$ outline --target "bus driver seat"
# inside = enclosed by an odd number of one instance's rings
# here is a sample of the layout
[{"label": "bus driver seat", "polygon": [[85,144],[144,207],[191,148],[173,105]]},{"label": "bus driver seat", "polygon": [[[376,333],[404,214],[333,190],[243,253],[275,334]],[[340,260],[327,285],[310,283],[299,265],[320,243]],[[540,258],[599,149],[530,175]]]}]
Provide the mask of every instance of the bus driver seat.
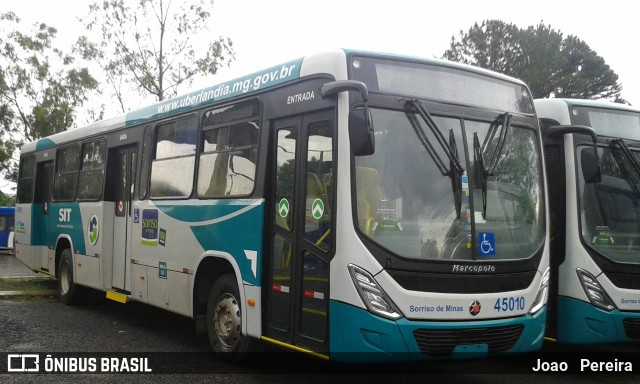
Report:
[{"label": "bus driver seat", "polygon": [[360,229],[367,235],[371,234],[372,227],[377,218],[377,211],[381,200],[384,199],[384,193],[380,184],[381,178],[377,169],[366,167],[356,167],[356,188],[357,196],[358,224]]}]

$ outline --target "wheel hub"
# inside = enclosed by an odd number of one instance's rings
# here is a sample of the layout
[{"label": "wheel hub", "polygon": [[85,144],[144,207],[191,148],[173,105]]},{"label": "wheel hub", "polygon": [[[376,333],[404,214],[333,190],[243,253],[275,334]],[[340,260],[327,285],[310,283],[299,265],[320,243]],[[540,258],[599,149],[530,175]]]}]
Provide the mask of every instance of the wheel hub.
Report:
[{"label": "wheel hub", "polygon": [[222,345],[227,349],[232,349],[239,339],[241,334],[241,328],[240,309],[237,300],[232,295],[225,293],[220,298],[216,306],[213,320],[217,336]]},{"label": "wheel hub", "polygon": [[66,294],[69,290],[70,285],[70,281],[69,267],[67,263],[63,263],[62,266],[60,273],[60,283],[62,294]]}]

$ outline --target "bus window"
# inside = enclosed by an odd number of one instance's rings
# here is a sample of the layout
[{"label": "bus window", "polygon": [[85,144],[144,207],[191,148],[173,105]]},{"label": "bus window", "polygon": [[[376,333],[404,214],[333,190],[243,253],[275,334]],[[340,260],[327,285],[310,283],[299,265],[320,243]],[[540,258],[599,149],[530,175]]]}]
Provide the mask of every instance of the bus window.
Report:
[{"label": "bus window", "polygon": [[194,169],[197,131],[197,119],[195,116],[159,125],[157,129],[155,147],[155,158],[152,163],[151,172],[151,198],[180,197],[185,198],[191,196]]},{"label": "bus window", "polygon": [[147,195],[148,175],[150,153],[149,153],[151,145],[152,130],[151,126],[146,126],[144,134],[142,150],[141,159],[141,164],[140,181],[138,191],[138,196],[140,200],[144,199]]},{"label": "bus window", "polygon": [[293,230],[293,209],[295,178],[296,150],[297,140],[297,133],[294,127],[287,127],[289,128],[280,129],[277,134],[277,165],[276,186],[275,195],[277,204],[275,218],[275,224],[290,232]]},{"label": "bus window", "polygon": [[244,102],[207,111],[203,118],[203,133],[201,141],[201,153],[199,161],[198,182],[198,195],[205,198],[235,196],[247,196],[251,194],[254,188],[257,157],[257,150],[259,127],[259,99],[254,99]]},{"label": "bus window", "polygon": [[325,251],[330,249],[332,236],[328,236],[331,226],[331,188],[333,176],[333,153],[332,124],[327,121],[312,122],[308,127],[307,174],[305,229],[305,239]]},{"label": "bus window", "polygon": [[615,148],[599,148],[599,152],[602,166],[602,179],[600,183],[586,184],[581,176],[579,180],[579,185],[582,195],[580,200],[581,208],[581,219],[583,241],[609,259],[619,263],[637,263],[639,259],[640,241],[640,197],[637,193],[640,188],[640,176],[634,173],[630,164]]},{"label": "bus window", "polygon": [[227,127],[212,129],[204,132],[202,144],[203,152],[200,156],[198,182],[198,196],[205,197],[238,196],[249,195],[253,191],[257,157],[258,123],[251,121],[237,124]]},{"label": "bus window", "polygon": [[81,168],[79,173],[78,192],[78,200],[98,200],[101,196],[104,182],[105,164],[105,143],[102,139],[89,142],[82,144],[82,159]]},{"label": "bus window", "polygon": [[56,162],[56,171],[54,179],[53,192],[53,199],[57,201],[70,201],[75,199],[76,191],[76,186],[78,175],[79,149],[77,145],[73,145],[68,147],[62,148],[57,151]]},{"label": "bus window", "polygon": [[23,157],[20,168],[20,173],[18,185],[17,198],[17,203],[28,203],[33,200],[36,163],[34,154],[32,155]]}]

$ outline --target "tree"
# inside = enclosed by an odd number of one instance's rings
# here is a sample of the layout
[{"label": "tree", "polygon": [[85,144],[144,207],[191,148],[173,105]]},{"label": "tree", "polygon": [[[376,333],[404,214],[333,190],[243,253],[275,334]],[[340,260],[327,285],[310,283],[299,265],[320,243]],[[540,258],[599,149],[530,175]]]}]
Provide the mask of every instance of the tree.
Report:
[{"label": "tree", "polygon": [[13,12],[0,14],[0,176],[15,182],[17,178],[16,149],[26,141],[30,141],[63,131],[75,126],[77,113],[86,101],[89,93],[97,88],[97,83],[86,68],[74,66],[74,57],[65,54],[52,45],[58,30],[43,23],[37,24],[27,34],[21,31],[20,20]]},{"label": "tree", "polygon": [[523,29],[499,20],[485,20],[479,26],[476,22],[466,33],[461,30],[458,38],[452,37],[450,47],[442,56],[447,59],[474,65],[500,72],[521,79],[529,85],[534,97],[563,97],[593,99],[608,99],[623,100],[620,95],[622,87],[618,82],[618,77],[605,61],[583,41],[572,35],[564,38],[562,33],[542,23]]},{"label": "tree", "polygon": [[[215,74],[221,65],[228,64],[233,58],[232,41],[228,38],[220,37],[209,41],[208,24],[211,14],[208,9],[213,5],[213,0],[192,0],[186,1],[158,0],[140,0],[133,2],[121,0],[105,0],[105,1],[91,3],[89,13],[85,19],[88,31],[98,30],[100,35],[95,43],[90,37],[82,36],[77,43],[77,50],[85,59],[97,61],[105,74],[107,81],[119,103],[122,112],[126,112],[124,97],[127,89],[123,89],[123,85],[128,85],[144,96],[153,95],[158,102],[175,95],[179,86],[184,83],[190,84],[195,75]],[[199,41],[208,41],[203,47]]]},{"label": "tree", "polygon": [[460,32],[460,40],[456,40],[453,36],[451,42],[450,49],[446,51],[444,57],[450,60],[459,62],[473,64],[494,71],[504,73],[513,72],[512,67],[520,53],[520,47],[518,43],[518,39],[520,31],[517,26],[496,20],[488,20],[479,25],[476,22],[466,35]]},{"label": "tree", "polygon": [[15,206],[15,200],[16,200],[15,196],[8,196],[1,191],[0,192],[0,207],[11,207]]}]

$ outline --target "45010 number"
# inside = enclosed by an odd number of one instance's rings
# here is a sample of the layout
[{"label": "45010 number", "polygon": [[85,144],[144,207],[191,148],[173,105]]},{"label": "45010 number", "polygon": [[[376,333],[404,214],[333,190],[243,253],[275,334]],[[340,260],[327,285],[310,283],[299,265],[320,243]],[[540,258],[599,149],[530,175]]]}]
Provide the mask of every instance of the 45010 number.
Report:
[{"label": "45010 number", "polygon": [[525,309],[525,299],[522,295],[520,297],[498,298],[495,303],[494,308],[497,312],[502,312],[519,311]]}]

